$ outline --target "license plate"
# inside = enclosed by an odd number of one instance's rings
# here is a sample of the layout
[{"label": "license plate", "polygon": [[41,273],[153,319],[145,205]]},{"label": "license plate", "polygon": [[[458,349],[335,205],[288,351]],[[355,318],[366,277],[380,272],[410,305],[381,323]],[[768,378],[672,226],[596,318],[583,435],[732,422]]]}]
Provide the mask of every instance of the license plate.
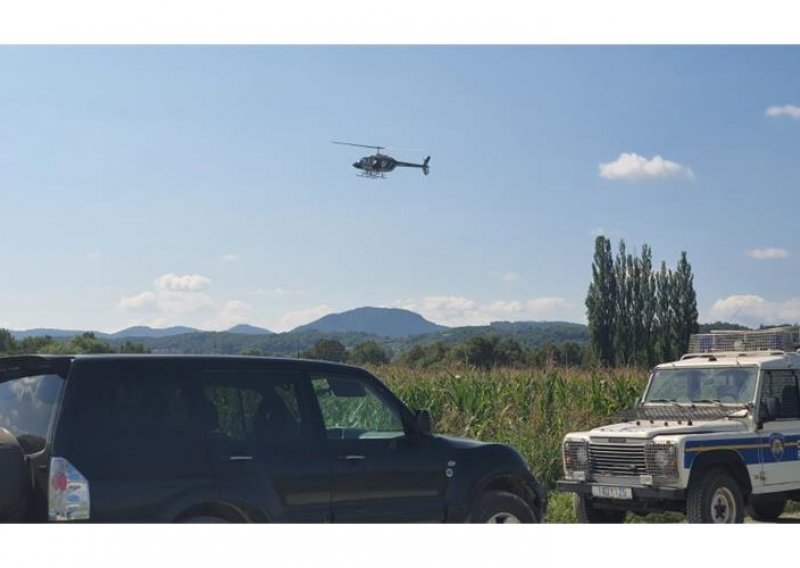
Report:
[{"label": "license plate", "polygon": [[633,495],[632,488],[628,487],[614,486],[594,485],[592,488],[592,495],[595,497],[611,499],[622,499],[633,500]]}]

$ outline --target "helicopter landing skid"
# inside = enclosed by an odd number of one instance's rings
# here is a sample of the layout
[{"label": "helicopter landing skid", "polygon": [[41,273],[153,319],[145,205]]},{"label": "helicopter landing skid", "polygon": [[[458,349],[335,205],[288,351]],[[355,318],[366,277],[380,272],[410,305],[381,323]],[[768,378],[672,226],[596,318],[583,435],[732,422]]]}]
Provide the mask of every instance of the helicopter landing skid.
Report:
[{"label": "helicopter landing skid", "polygon": [[384,174],[368,173],[359,173],[361,174],[356,174],[358,178],[359,177],[373,179],[386,179],[386,177]]}]

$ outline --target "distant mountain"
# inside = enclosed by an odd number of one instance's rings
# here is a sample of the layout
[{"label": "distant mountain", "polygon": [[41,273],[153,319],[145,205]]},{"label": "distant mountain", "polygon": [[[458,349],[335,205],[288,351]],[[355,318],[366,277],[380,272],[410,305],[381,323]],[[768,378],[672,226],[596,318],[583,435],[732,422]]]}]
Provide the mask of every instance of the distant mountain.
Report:
[{"label": "distant mountain", "polygon": [[134,326],[122,330],[112,334],[98,334],[99,337],[103,337],[115,339],[124,338],[160,338],[191,333],[196,333],[201,331],[193,328],[182,326],[176,326],[165,328],[151,328],[147,326]]},{"label": "distant mountain", "polygon": [[15,339],[20,340],[30,337],[41,337],[48,336],[60,339],[67,339],[80,334],[85,333],[85,331],[75,330],[67,330],[47,328],[37,328],[28,330],[12,331],[10,332]]},{"label": "distant mountain", "polygon": [[246,324],[239,324],[227,330],[227,333],[239,334],[252,335],[269,335],[273,334],[273,332],[264,328],[259,327]]},{"label": "distant mountain", "polygon": [[425,319],[420,315],[411,311],[394,308],[363,307],[340,313],[328,315],[308,324],[295,328],[292,332],[314,330],[325,333],[348,332],[356,332],[372,334],[384,337],[394,337],[409,336],[433,333],[447,330],[447,327],[435,324]]}]

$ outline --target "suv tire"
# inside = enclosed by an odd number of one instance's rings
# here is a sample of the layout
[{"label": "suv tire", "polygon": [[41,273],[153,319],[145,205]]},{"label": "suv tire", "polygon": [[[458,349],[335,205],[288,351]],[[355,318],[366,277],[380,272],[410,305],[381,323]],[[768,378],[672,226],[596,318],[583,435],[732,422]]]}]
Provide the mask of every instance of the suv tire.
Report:
[{"label": "suv tire", "polygon": [[744,514],[744,502],[742,489],[737,481],[727,470],[718,468],[709,470],[689,486],[686,507],[687,511],[686,515],[689,523],[742,523]]},{"label": "suv tire", "polygon": [[533,523],[538,522],[535,514],[526,502],[517,495],[503,491],[486,491],[481,497],[473,508],[469,522],[474,523],[506,524]]},{"label": "suv tire", "polygon": [[24,453],[15,436],[5,428],[0,427],[0,472],[3,472],[0,476],[0,522],[17,522],[23,520],[26,512],[27,498],[30,485]]},{"label": "suv tire", "polygon": [[784,511],[787,502],[785,499],[779,501],[750,503],[747,508],[747,512],[754,520],[763,522],[776,520]]},{"label": "suv tire", "polygon": [[598,509],[594,507],[593,500],[582,495],[574,495],[574,509],[576,521],[583,524],[592,523],[616,524],[624,522],[627,512],[622,510],[610,510]]}]

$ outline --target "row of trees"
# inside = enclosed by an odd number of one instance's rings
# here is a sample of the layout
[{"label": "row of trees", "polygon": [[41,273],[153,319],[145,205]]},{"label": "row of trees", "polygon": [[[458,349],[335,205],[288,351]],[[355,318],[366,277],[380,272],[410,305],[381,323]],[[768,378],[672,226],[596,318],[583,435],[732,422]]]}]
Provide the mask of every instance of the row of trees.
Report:
[{"label": "row of trees", "polygon": [[[340,341],[333,339],[321,339],[308,349],[298,353],[299,357],[363,365],[383,365],[392,362],[418,368],[455,365],[464,365],[487,369],[502,366],[532,366],[541,367],[557,365],[579,366],[589,362],[587,345],[575,342],[550,343],[536,349],[526,348],[513,338],[501,338],[496,335],[474,336],[461,343],[450,345],[440,341],[423,345],[416,345],[393,358],[391,352],[373,340],[364,341],[349,349]],[[49,336],[33,337],[16,340],[8,330],[0,329],[0,355],[38,354],[127,353],[149,353],[150,349],[140,343],[127,341],[116,348],[91,333],[84,333],[65,340],[55,339]],[[268,354],[256,348],[245,348],[239,351],[238,355],[262,356]]]},{"label": "row of trees", "polygon": [[107,342],[97,338],[94,333],[84,333],[73,337],[65,341],[55,339],[49,336],[28,337],[20,340],[15,339],[9,330],[0,328],[0,354],[6,355],[27,354],[76,354],[99,353],[147,353],[151,351],[139,343],[127,341],[119,346],[116,350]]},{"label": "row of trees", "polygon": [[[315,343],[313,347],[300,353],[300,357],[358,364],[381,365],[392,361],[405,366],[420,368],[455,365],[463,365],[487,369],[495,367],[522,366],[544,367],[557,365],[578,366],[588,362],[588,350],[586,345],[573,342],[545,345],[536,349],[528,349],[512,338],[501,338],[495,335],[474,336],[464,342],[452,345],[439,341],[428,344],[413,346],[393,359],[387,351],[375,341],[366,341],[358,344],[350,351],[339,341],[326,338]],[[241,354],[259,355],[248,351]]]},{"label": "row of trees", "polygon": [[653,269],[651,248],[647,245],[643,245],[640,257],[627,253],[624,241],[620,241],[618,253],[614,257],[608,238],[599,235],[596,240],[591,282],[586,299],[587,314],[591,346],[595,357],[600,364],[608,366],[632,365],[649,366],[676,358],[687,350],[690,333],[696,333],[698,328],[698,311],[691,267],[684,250],[674,270],[667,268],[663,261],[658,271]]}]

